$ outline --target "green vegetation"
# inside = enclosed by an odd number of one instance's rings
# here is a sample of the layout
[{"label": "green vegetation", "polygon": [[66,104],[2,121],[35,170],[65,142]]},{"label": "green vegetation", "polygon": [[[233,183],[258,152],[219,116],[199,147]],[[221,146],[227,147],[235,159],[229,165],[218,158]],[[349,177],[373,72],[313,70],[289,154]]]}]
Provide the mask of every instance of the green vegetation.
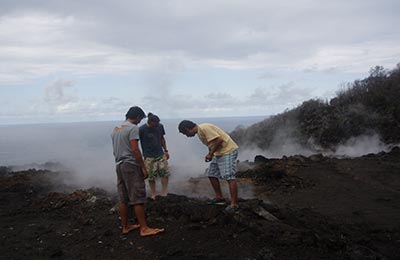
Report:
[{"label": "green vegetation", "polygon": [[284,140],[289,139],[309,148],[331,149],[337,145],[343,143],[350,138],[365,134],[378,133],[384,143],[400,143],[400,63],[396,68],[392,70],[387,70],[380,66],[371,69],[369,76],[362,80],[357,80],[347,85],[337,93],[336,97],[328,101],[314,99],[306,101],[296,108],[268,118],[247,128],[239,127],[230,134],[241,146],[256,146],[262,149],[266,149]]}]

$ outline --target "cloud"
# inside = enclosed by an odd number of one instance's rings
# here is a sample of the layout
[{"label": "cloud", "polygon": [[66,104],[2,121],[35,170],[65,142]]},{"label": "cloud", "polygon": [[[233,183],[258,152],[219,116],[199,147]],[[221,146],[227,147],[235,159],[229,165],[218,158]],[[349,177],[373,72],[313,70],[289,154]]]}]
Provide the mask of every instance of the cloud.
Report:
[{"label": "cloud", "polygon": [[23,121],[24,123],[43,122],[82,121],[105,120],[114,120],[122,118],[128,108],[139,101],[137,99],[129,97],[123,98],[111,96],[104,98],[97,98],[93,97],[85,98],[81,97],[75,82],[63,78],[59,78],[42,87],[42,92],[33,97],[27,102],[22,103],[10,102],[3,104],[0,113],[0,118],[9,120],[10,123]]},{"label": "cloud", "polygon": [[278,113],[290,106],[298,105],[301,101],[315,97],[313,94],[313,89],[307,88],[298,88],[294,82],[290,82],[279,86],[249,88],[249,94],[245,96],[234,96],[225,92],[218,92],[206,93],[200,96],[196,95],[178,95],[171,91],[167,96],[163,95],[146,96],[142,99],[141,104],[148,109],[156,113],[163,114],[163,117],[178,118],[192,116],[201,117],[234,115],[243,116],[251,114],[255,111],[262,115],[269,115]]},{"label": "cloud", "polygon": [[[328,73],[341,71],[352,72],[366,72],[366,64],[372,64],[390,67],[397,63],[400,56],[400,47],[398,43],[399,42],[371,41],[361,43],[338,46],[327,46],[319,48],[312,56],[299,62],[296,66],[300,68],[306,68],[305,71],[310,72],[320,71]],[[374,65],[370,65],[371,68]]]},{"label": "cloud", "polygon": [[66,81],[61,79],[59,79],[54,82],[46,87],[45,86],[44,93],[44,100],[49,103],[57,105],[64,105],[70,102],[72,102],[76,99],[73,95],[68,95],[65,93],[65,89],[70,88],[74,84],[70,81]]},{"label": "cloud", "polygon": [[[379,2],[370,0],[348,1],[343,0],[324,2],[313,0],[285,1],[259,1],[255,0],[239,1],[157,1],[153,3],[123,0],[110,1],[102,0],[73,1],[68,2],[57,0],[14,1],[5,0],[0,2],[0,90],[5,90],[9,96],[14,86],[41,86],[50,79],[60,79],[71,82],[59,82],[43,96],[30,97],[31,106],[27,107],[28,98],[2,107],[0,114],[3,119],[18,116],[56,117],[61,115],[71,120],[100,118],[107,119],[118,117],[134,102],[156,113],[160,111],[167,117],[264,114],[274,114],[296,105],[306,99],[314,97],[316,81],[314,75],[334,76],[336,81],[322,82],[321,89],[347,80],[355,73],[365,73],[375,64],[391,68],[397,63],[400,55],[400,35],[395,33],[392,25],[400,22],[396,10],[400,9],[400,1],[385,0]],[[86,84],[95,84],[104,79],[109,82],[114,79],[129,79],[139,84],[123,92],[112,92],[106,84],[102,85],[103,96],[88,96],[87,92],[80,93],[82,79],[89,79]],[[235,86],[219,84],[215,90],[210,90],[214,77],[207,78],[209,71],[223,72],[221,78],[237,73],[239,81]],[[249,76],[259,81],[244,82]],[[196,78],[200,74],[206,77]],[[112,93],[105,97],[105,92]]]},{"label": "cloud", "polygon": [[267,71],[269,72],[264,72],[258,75],[258,79],[269,79],[276,78],[279,76],[275,73],[271,72]]},{"label": "cloud", "polygon": [[241,70],[259,68],[277,68],[289,71],[315,70],[319,71],[334,68],[344,71],[366,72],[373,65],[394,66],[398,61],[400,35],[394,33],[391,25],[399,22],[397,14],[392,11],[400,8],[399,1],[337,1],[325,2],[306,0],[294,1],[218,1],[184,1],[158,1],[156,5],[135,1],[84,1],[69,3],[54,1],[37,0],[28,2],[4,1],[0,4],[0,60],[6,64],[0,71],[0,84],[21,82],[61,72],[72,75],[127,74],[135,70],[154,69],[166,60],[175,60],[189,68],[209,67]]},{"label": "cloud", "polygon": [[92,22],[79,19],[73,16],[63,16],[45,13],[24,13],[20,14],[7,15],[0,18],[0,30],[2,34],[0,41],[0,59],[8,65],[0,68],[0,84],[18,83],[24,81],[57,73],[68,73],[76,76],[87,75],[114,74],[112,75],[125,74],[137,70],[151,69],[168,59],[179,59],[179,53],[139,53],[133,50],[125,49],[117,45],[107,45],[98,40],[82,35],[82,31],[93,26]]},{"label": "cloud", "polygon": [[246,106],[257,105],[264,105],[268,106],[279,105],[296,105],[303,101],[314,97],[313,93],[314,89],[310,88],[301,87],[297,86],[295,82],[290,82],[277,86],[265,87],[261,87],[255,88],[249,96],[242,104]]}]

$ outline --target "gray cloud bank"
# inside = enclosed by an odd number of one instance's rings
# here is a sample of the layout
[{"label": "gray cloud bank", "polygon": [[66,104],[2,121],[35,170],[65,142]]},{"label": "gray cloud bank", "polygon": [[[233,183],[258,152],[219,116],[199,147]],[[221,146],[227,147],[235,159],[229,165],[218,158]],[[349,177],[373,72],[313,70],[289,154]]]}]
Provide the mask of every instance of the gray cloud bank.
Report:
[{"label": "gray cloud bank", "polygon": [[279,86],[248,88],[248,94],[240,97],[223,92],[212,92],[201,95],[181,94],[176,93],[171,85],[171,81],[162,76],[154,76],[150,85],[143,97],[137,97],[133,91],[124,97],[91,98],[81,98],[73,80],[58,79],[44,86],[42,93],[38,93],[26,107],[5,106],[4,110],[0,111],[0,117],[12,116],[27,123],[57,121],[61,120],[66,122],[69,117],[73,121],[91,121],[99,119],[120,119],[129,107],[134,104],[138,104],[146,110],[161,114],[163,118],[206,117],[222,116],[226,115],[243,116],[253,115],[255,111],[264,111],[281,112],[289,106],[295,106],[302,101],[313,97],[313,89],[305,88],[295,88],[295,83],[290,83]]},{"label": "gray cloud bank", "polygon": [[302,70],[327,70],[338,69],[364,71],[377,62],[385,66],[394,66],[400,53],[400,38],[391,25],[399,23],[399,17],[396,11],[400,9],[400,2],[392,0],[374,1],[278,1],[155,1],[151,3],[140,1],[36,1],[5,1],[0,3],[0,59],[9,65],[0,72],[0,82],[12,82],[62,71],[77,75],[101,73],[126,73],[130,71],[152,68],[167,58],[183,62],[188,67],[203,66],[220,67],[234,69],[269,67]]}]

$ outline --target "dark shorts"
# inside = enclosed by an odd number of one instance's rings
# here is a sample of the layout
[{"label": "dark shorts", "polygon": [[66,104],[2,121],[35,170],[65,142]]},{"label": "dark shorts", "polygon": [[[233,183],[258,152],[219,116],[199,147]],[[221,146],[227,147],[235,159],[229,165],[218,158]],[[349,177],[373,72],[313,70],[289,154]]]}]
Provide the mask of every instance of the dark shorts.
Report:
[{"label": "dark shorts", "polygon": [[130,205],[141,204],[145,203],[146,199],[146,194],[144,178],[142,171],[140,167],[134,164],[127,162],[120,164],[116,166],[117,180],[117,185],[119,197],[121,203],[129,204]]}]

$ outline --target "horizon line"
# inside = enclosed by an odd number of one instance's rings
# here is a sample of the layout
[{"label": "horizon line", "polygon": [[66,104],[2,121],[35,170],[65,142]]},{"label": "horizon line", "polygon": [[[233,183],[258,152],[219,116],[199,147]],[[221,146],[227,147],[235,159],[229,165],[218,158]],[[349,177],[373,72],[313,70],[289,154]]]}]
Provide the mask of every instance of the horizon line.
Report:
[{"label": "horizon line", "polygon": [[[33,122],[25,123],[27,122],[13,123],[0,123],[0,127],[12,126],[31,125],[48,125],[65,124],[86,123],[100,123],[122,121],[126,120],[124,119],[119,119],[121,120],[115,119],[117,120],[97,120],[89,121],[85,120],[79,121],[49,122],[39,122],[35,123]],[[174,120],[193,119],[193,120],[200,119],[219,119],[240,118],[247,118],[264,117],[265,119],[270,117],[274,115],[251,115],[247,116],[222,116],[200,117],[187,117],[165,118],[160,121],[167,120]]]}]

